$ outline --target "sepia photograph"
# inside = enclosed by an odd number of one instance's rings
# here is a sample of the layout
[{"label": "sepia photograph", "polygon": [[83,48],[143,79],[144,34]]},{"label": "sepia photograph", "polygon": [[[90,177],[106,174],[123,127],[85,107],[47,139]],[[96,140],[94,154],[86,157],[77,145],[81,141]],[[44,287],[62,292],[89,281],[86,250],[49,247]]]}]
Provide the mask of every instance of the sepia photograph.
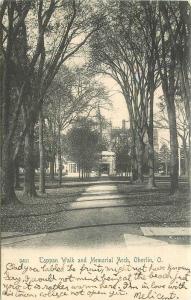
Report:
[{"label": "sepia photograph", "polygon": [[[91,251],[90,265],[95,265],[94,274],[102,273],[101,265],[113,263],[130,263],[128,257],[120,258],[120,251],[132,247],[141,254],[133,258],[135,264],[145,263],[145,268],[151,263],[146,272],[143,265],[142,273],[153,271],[153,258],[142,250],[144,246],[155,249],[183,249],[182,259],[186,257],[191,243],[191,65],[191,1],[72,0],[0,0],[0,96],[1,120],[0,133],[1,155],[1,257],[2,263],[17,253],[22,260],[19,268],[9,261],[3,274],[3,299],[24,299],[28,298],[57,299],[68,295],[90,297],[104,295],[109,297],[127,295],[127,288],[133,290],[134,282],[129,277],[112,285],[112,276],[100,286],[95,284],[94,288],[63,287],[49,288],[49,292],[45,293],[47,286],[39,286],[42,292],[36,294],[37,287],[31,285],[26,294],[18,283],[24,275],[18,275],[19,272],[38,272],[28,265],[30,259],[23,254],[39,250],[38,263],[53,267],[49,269],[43,268],[42,272],[57,271],[60,258],[53,257],[54,251],[62,249],[62,263],[74,263],[74,257],[64,257],[64,253],[70,253]],[[146,284],[147,278],[158,278],[147,294],[135,293],[128,300],[136,299],[188,300],[187,296],[180,295],[188,289],[186,285],[191,272],[186,268],[172,277],[173,268],[168,267],[168,276],[147,275],[141,288],[137,284],[134,289],[147,289]],[[168,286],[167,294],[157,294],[154,289],[162,290],[159,279],[169,277],[172,281]],[[93,276],[93,270],[84,265],[80,270],[80,274],[86,271]],[[112,253],[119,254],[117,260],[103,249],[112,248]],[[103,250],[104,257],[97,258],[95,252]],[[42,254],[42,248],[49,252],[49,258]],[[50,273],[49,282],[57,280]],[[134,272],[135,268],[128,266],[128,272]],[[77,263],[87,263],[86,257]],[[157,258],[155,263],[160,263],[163,259]],[[66,271],[73,272],[71,265]],[[171,250],[165,253],[170,257]],[[33,295],[29,290],[34,289]],[[176,288],[170,285],[177,284]]]},{"label": "sepia photograph", "polygon": [[59,244],[70,247],[98,247],[111,242],[115,246],[132,243],[150,243],[162,241],[169,243],[189,243],[191,231],[189,222],[190,218],[189,178],[190,168],[190,38],[190,4],[185,1],[71,1],[29,1],[1,1],[1,111],[2,121],[1,125],[2,235],[2,244],[10,247],[43,246]]}]

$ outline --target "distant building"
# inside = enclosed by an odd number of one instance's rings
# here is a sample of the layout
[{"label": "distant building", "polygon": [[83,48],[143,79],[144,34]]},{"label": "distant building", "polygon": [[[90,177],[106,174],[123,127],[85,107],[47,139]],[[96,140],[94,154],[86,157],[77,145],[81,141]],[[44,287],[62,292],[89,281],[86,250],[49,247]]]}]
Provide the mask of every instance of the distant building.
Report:
[{"label": "distant building", "polygon": [[[112,175],[116,174],[116,158],[115,149],[123,143],[127,138],[129,133],[129,129],[127,129],[126,125],[127,121],[126,120],[122,120],[122,126],[117,128],[113,128],[111,122],[102,122],[101,127],[98,121],[96,124],[94,129],[98,130],[100,132],[101,138],[107,142],[107,148],[106,150],[99,153],[99,157],[98,164],[96,168],[96,174],[98,170],[99,175],[103,174]],[[63,163],[63,175],[71,177],[75,177],[79,176],[79,169],[78,164],[73,161],[72,161],[70,157],[64,157],[63,155],[62,159]],[[56,169],[58,172],[58,158],[56,158]]]},{"label": "distant building", "polygon": [[66,174],[66,175],[73,176],[77,176],[79,172],[78,164],[72,161],[66,161],[64,170]]},{"label": "distant building", "polygon": [[99,166],[99,172],[101,176],[101,174],[114,175],[115,173],[115,159],[116,157],[114,152],[110,151],[102,151],[100,155]]},{"label": "distant building", "polygon": [[[72,162],[69,158],[62,156],[62,171],[64,176],[67,175],[73,177],[77,177],[79,175],[79,171],[78,164],[73,161]],[[56,169],[56,173],[58,173],[59,169],[58,157],[56,157],[55,164]]]},{"label": "distant building", "polygon": [[104,124],[103,128],[102,126],[102,131],[101,136],[102,134],[102,140],[103,138],[106,142],[107,140],[108,146],[108,150],[111,150],[111,139],[112,127],[112,123],[110,122],[106,123],[108,124]]},{"label": "distant building", "polygon": [[122,124],[121,128],[117,127],[118,128],[113,128],[111,123],[109,123],[107,127],[104,128],[103,135],[108,139],[106,140],[110,142],[109,143],[107,151],[102,151],[100,155],[99,168],[99,172],[103,174],[113,175],[116,174],[116,155],[115,151],[120,145],[124,145],[128,138],[129,130],[126,125],[127,121],[126,120],[122,120]]}]

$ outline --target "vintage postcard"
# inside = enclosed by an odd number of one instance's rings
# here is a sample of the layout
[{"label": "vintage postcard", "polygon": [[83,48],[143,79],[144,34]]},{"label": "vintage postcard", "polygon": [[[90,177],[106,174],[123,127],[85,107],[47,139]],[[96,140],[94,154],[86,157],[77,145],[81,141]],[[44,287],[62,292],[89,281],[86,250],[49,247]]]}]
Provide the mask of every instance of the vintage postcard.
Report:
[{"label": "vintage postcard", "polygon": [[1,161],[1,300],[30,299],[87,299],[190,300],[191,286],[191,115],[191,6],[189,1],[138,1],[116,0],[0,0],[0,37]]}]

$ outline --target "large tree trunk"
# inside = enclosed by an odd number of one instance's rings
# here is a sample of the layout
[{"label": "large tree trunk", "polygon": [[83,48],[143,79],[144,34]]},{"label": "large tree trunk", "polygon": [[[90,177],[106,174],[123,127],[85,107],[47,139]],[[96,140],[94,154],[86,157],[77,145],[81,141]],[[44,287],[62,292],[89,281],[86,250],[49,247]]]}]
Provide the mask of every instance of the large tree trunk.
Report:
[{"label": "large tree trunk", "polygon": [[17,159],[15,161],[15,188],[18,189],[20,188],[20,178],[19,169],[19,165]]},{"label": "large tree trunk", "polygon": [[148,149],[148,162],[149,172],[148,185],[147,183],[148,188],[152,188],[156,187],[155,181],[154,170],[154,155],[153,138],[151,137],[149,138]]},{"label": "large tree trunk", "polygon": [[58,139],[58,179],[59,187],[61,187],[62,181],[62,162],[61,147],[61,139],[60,134],[60,130],[59,128]]},{"label": "large tree trunk", "polygon": [[2,153],[2,157],[1,174],[1,193],[2,203],[5,204],[19,203],[19,202],[15,193],[14,183],[15,181],[15,174],[14,161],[12,161],[11,154],[11,149],[10,145],[4,145]]},{"label": "large tree trunk", "polygon": [[8,137],[9,133],[10,117],[10,96],[9,92],[10,88],[10,77],[8,76],[9,70],[8,66],[7,68],[5,67],[4,77],[3,84],[3,98],[4,102],[2,108],[2,123],[1,130],[2,128],[1,137],[1,168],[0,172],[1,180],[1,193],[2,203],[5,204],[19,203],[19,202],[15,193],[15,186],[14,188],[15,180],[15,171],[13,158],[12,147],[12,143]]},{"label": "large tree trunk", "polygon": [[153,132],[153,112],[154,94],[155,85],[154,82],[154,66],[152,66],[150,76],[148,76],[148,80],[150,81],[150,90],[149,88],[150,94],[149,113],[149,123],[147,131],[148,135],[148,163],[149,171],[148,188],[154,188],[156,187],[155,180],[155,155],[154,151]]},{"label": "large tree trunk", "polygon": [[[8,204],[17,203],[18,201],[15,193],[14,186],[14,182],[15,176],[13,156],[12,149],[12,142],[9,136],[10,125],[12,120],[11,119],[11,80],[12,80],[11,76],[12,72],[11,67],[11,61],[13,50],[13,30],[14,8],[14,3],[10,3],[8,6],[8,29],[7,36],[6,51],[4,56],[2,50],[1,44],[0,49],[1,59],[0,82],[0,87],[1,105],[1,133],[1,160],[0,164],[1,188],[1,193],[2,203]],[[2,43],[3,36],[1,30],[0,40]]]},{"label": "large tree trunk", "polygon": [[165,175],[168,175],[168,161],[166,159],[165,164]]},{"label": "large tree trunk", "polygon": [[130,121],[130,125],[131,139],[131,181],[133,182],[137,180],[138,178],[138,170],[137,163],[136,146],[135,137],[135,133],[132,127],[131,122],[133,121]]},{"label": "large tree trunk", "polygon": [[[189,160],[188,167],[189,165],[188,170],[189,185],[190,195],[190,200],[191,198],[191,120],[189,120]],[[191,115],[191,103],[190,105],[190,117]]]},{"label": "large tree trunk", "polygon": [[40,162],[40,166],[39,183],[39,192],[41,193],[45,193],[45,173],[44,166],[45,168],[44,157],[44,148],[43,131],[43,116],[42,109],[39,113],[39,146]]},{"label": "large tree trunk", "polygon": [[[178,155],[178,151],[177,128],[176,120],[175,99],[175,95],[177,88],[176,84],[177,60],[177,49],[175,44],[170,46],[168,51],[166,47],[166,41],[165,36],[168,31],[170,32],[170,36],[169,40],[172,44],[173,40],[176,44],[175,36],[171,30],[171,26],[169,26],[169,20],[167,20],[167,11],[165,5],[162,1],[159,4],[159,11],[161,38],[161,46],[162,50],[161,53],[161,57],[159,57],[159,52],[156,51],[159,68],[160,75],[162,83],[162,87],[165,101],[166,103],[168,116],[170,136],[170,177],[171,185],[170,190],[171,194],[175,194],[178,189],[178,181],[179,175],[178,168],[179,170]],[[163,17],[167,22],[166,24],[162,21]],[[175,32],[179,28],[175,26]]]},{"label": "large tree trunk", "polygon": [[[148,184],[148,188],[152,188],[156,187],[155,180],[154,172],[155,168],[154,163],[154,150],[153,133],[153,106],[154,94],[154,90],[152,87],[150,95],[150,114],[148,130],[147,129],[148,135],[148,159],[149,175]],[[153,85],[154,87],[154,82]],[[153,75],[154,77],[154,74]]]},{"label": "large tree trunk", "polygon": [[131,147],[131,176],[132,176],[131,178],[132,182],[136,181],[138,178],[138,167],[137,162],[136,149],[135,144],[132,144]]},{"label": "large tree trunk", "polygon": [[127,107],[129,114],[130,125],[131,143],[131,182],[134,182],[138,180],[138,163],[136,147],[136,132],[134,119],[133,115],[134,115],[131,103],[129,101],[129,95],[124,89],[124,94],[127,106]]},{"label": "large tree trunk", "polygon": [[54,179],[54,171],[55,157],[53,158],[52,156],[50,163],[50,179],[53,183]]},{"label": "large tree trunk", "polygon": [[167,105],[167,109],[169,122],[170,140],[170,170],[171,186],[171,190],[170,188],[171,194],[174,194],[178,189],[179,166],[178,155],[178,145],[177,134],[176,115],[174,101],[169,99],[168,103],[166,100]]},{"label": "large tree trunk", "polygon": [[143,172],[143,164],[144,150],[144,146],[143,142],[139,139],[137,143],[137,169],[138,175],[137,182],[139,183],[143,183],[144,179]]},{"label": "large tree trunk", "polygon": [[183,150],[184,156],[184,169],[185,173],[184,173],[187,177],[189,173],[189,152],[187,146],[186,140],[183,138],[182,139]]},{"label": "large tree trunk", "polygon": [[58,175],[58,179],[59,187],[61,187],[62,183],[62,158],[60,152],[58,155],[58,162],[59,166]]},{"label": "large tree trunk", "polygon": [[191,200],[191,101],[187,101],[189,102],[189,110],[188,117],[189,133],[189,148],[188,163],[188,175],[189,183],[190,197]]},{"label": "large tree trunk", "polygon": [[27,133],[25,137],[24,157],[25,174],[24,177],[24,195],[28,195],[28,196],[32,197],[37,195],[36,191],[35,182],[35,177],[34,158],[34,124],[31,124]]},{"label": "large tree trunk", "polygon": [[135,151],[131,156],[132,160],[131,161],[131,181],[133,182],[137,180],[138,178],[138,169],[136,156],[135,154],[136,150],[133,151]]}]

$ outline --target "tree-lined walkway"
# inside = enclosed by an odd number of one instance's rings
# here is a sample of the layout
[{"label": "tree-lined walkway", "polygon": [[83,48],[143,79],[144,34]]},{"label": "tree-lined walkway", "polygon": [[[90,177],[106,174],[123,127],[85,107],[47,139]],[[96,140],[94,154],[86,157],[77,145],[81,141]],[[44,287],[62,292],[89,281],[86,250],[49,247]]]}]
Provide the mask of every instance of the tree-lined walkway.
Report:
[{"label": "tree-lined walkway", "polygon": [[[19,218],[7,217],[3,220],[4,224],[4,231],[10,232],[12,227],[18,232],[14,234],[15,237],[10,238],[10,234],[3,233],[3,244],[6,246],[25,247],[35,247],[39,246],[46,247],[51,246],[80,247],[91,247],[110,246],[120,247],[129,245],[136,243],[156,243],[156,237],[145,238],[141,229],[142,226],[153,227],[188,227],[191,215],[188,201],[174,205],[174,200],[164,191],[143,190],[143,186],[138,191],[136,185],[121,184],[112,182],[102,184],[93,184],[87,187],[81,195],[75,199],[65,202],[60,193],[59,202],[63,201],[61,210],[49,213],[44,215],[40,214],[36,216],[22,216],[22,225],[16,223]],[[181,237],[181,233],[178,237],[172,239],[166,238],[161,239],[171,243],[188,243],[188,237]]]}]

